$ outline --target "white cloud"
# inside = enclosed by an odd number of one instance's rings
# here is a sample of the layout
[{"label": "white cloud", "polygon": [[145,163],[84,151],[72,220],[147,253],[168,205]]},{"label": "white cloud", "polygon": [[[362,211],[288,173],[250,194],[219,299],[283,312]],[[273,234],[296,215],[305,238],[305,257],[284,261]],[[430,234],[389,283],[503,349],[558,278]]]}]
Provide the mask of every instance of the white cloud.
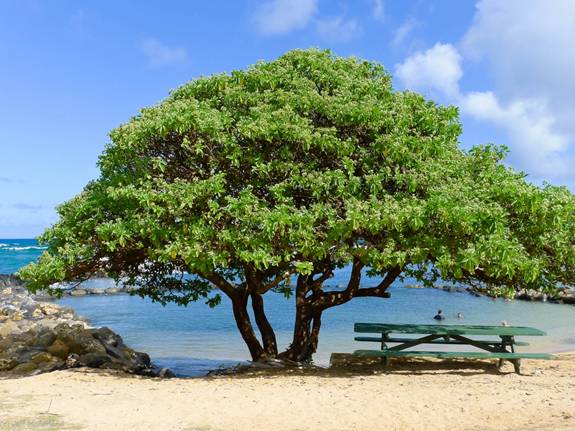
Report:
[{"label": "white cloud", "polygon": [[337,17],[318,21],[317,26],[318,33],[323,38],[333,42],[346,42],[354,38],[362,30],[356,20],[346,20],[341,17]]},{"label": "white cloud", "polygon": [[483,0],[478,3],[474,21],[464,38],[462,46],[464,55],[472,59],[485,61],[494,79],[496,92],[503,101],[511,101],[517,98],[532,98],[545,100],[550,110],[557,119],[556,127],[575,138],[575,124],[572,120],[575,116],[575,81],[572,74],[575,69],[575,51],[572,46],[575,39],[575,26],[572,21],[575,16],[575,0],[555,0],[551,3],[534,0],[508,0],[503,2],[494,0]]},{"label": "white cloud", "polygon": [[442,44],[438,43],[425,52],[418,52],[407,58],[403,63],[395,65],[395,76],[398,77],[406,88],[416,90],[436,90],[449,97],[456,98],[459,96],[459,87],[458,82],[463,74],[461,66],[462,58],[456,49],[450,44]]},{"label": "white cloud", "polygon": [[383,0],[373,0],[373,11],[372,9],[373,18],[379,21],[384,21],[385,17],[385,9]]},{"label": "white cloud", "polygon": [[406,21],[395,31],[394,36],[391,43],[393,47],[397,47],[403,43],[406,39],[409,34],[414,30],[416,26],[416,21],[412,18],[410,18]]},{"label": "white cloud", "polygon": [[575,183],[575,173],[567,171],[569,164],[574,162],[573,145],[575,141],[575,81],[572,74],[575,69],[575,51],[572,44],[575,39],[575,27],[572,20],[575,15],[575,0],[556,0],[549,2],[534,0],[482,0],[477,3],[477,8],[473,23],[462,41],[462,52],[467,59],[485,62],[493,78],[497,104],[493,109],[504,121],[491,118],[486,120],[499,124],[508,131],[512,154],[519,153],[524,163],[520,167],[527,167],[531,172],[558,177],[570,178]]},{"label": "white cloud", "polygon": [[318,0],[269,0],[258,9],[254,17],[256,25],[260,33],[267,35],[275,35],[288,33],[292,30],[305,27],[309,22],[315,13],[317,9]]},{"label": "white cloud", "polygon": [[567,136],[556,131],[555,127],[556,120],[543,102],[532,99],[518,99],[506,105],[502,105],[493,92],[471,92],[462,97],[459,103],[464,113],[477,119],[490,122],[505,130],[514,149],[510,154],[510,161],[515,165],[537,176],[543,176],[564,177],[569,174],[569,162],[563,153],[567,148],[569,140]]},{"label": "white cloud", "polygon": [[182,47],[168,47],[157,40],[152,38],[148,38],[143,41],[141,45],[141,49],[148,59],[149,64],[154,67],[159,67],[173,64],[188,61],[189,57],[187,51]]},{"label": "white cloud", "polygon": [[463,59],[455,47],[450,44],[438,44],[426,51],[416,53],[406,59],[404,63],[396,65],[395,73],[406,88],[427,92],[437,92],[450,103],[455,103],[461,106],[463,114],[484,122],[490,123],[506,133],[511,150],[509,161],[518,169],[525,170],[539,178],[544,177],[567,178],[570,173],[569,167],[575,160],[565,153],[569,146],[570,139],[569,135],[559,130],[557,116],[549,107],[545,98],[538,98],[530,95],[523,97],[515,97],[510,100],[502,100],[493,92],[462,92],[458,83],[463,75],[462,63]]}]

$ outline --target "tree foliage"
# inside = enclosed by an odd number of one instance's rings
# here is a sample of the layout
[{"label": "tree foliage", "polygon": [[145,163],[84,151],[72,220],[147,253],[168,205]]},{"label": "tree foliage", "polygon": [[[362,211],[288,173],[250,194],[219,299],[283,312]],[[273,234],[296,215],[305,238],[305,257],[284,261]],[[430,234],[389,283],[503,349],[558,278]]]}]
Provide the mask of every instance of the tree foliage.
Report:
[{"label": "tree foliage", "polygon": [[[254,358],[277,354],[274,334],[264,314],[263,295],[271,289],[286,291],[289,281],[296,282],[296,324],[292,345],[284,354],[291,359],[306,359],[315,349],[322,311],[358,296],[387,296],[387,288],[399,276],[411,276],[430,284],[436,279],[477,284],[503,295],[525,287],[548,292],[575,281],[575,198],[565,187],[536,186],[502,163],[506,149],[486,144],[464,152],[457,141],[461,131],[457,107],[441,106],[413,92],[393,90],[390,76],[380,64],[351,58],[339,58],[326,51],[296,49],[271,62],[261,62],[245,70],[196,79],[172,92],[165,101],[146,109],[110,133],[111,141],[99,159],[100,177],[86,186],[82,193],[59,207],[60,220],[40,237],[49,248],[40,259],[20,272],[33,291],[56,281],[78,279],[100,270],[140,285],[140,293],[162,302],[173,301],[183,304],[203,298],[215,306],[221,292],[233,299],[235,320]],[[323,287],[335,269],[352,264],[349,284],[337,292]],[[382,277],[379,286],[363,287],[360,278],[364,269]],[[257,340],[245,310],[250,299],[262,341]]]}]

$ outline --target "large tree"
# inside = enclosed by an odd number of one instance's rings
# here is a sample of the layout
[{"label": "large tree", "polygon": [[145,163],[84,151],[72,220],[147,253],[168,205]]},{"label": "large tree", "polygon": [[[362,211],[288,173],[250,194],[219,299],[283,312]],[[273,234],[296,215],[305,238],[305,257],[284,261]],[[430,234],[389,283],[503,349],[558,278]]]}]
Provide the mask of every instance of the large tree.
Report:
[{"label": "large tree", "polygon": [[[60,220],[40,237],[48,248],[39,260],[19,272],[32,290],[45,288],[54,281],[83,279],[100,270],[139,286],[138,293],[158,301],[183,304],[200,299],[216,306],[222,294],[230,298],[237,326],[254,360],[272,356],[306,361],[316,349],[323,311],[358,297],[389,297],[388,288],[398,277],[410,276],[429,284],[438,279],[475,284],[505,296],[523,287],[548,292],[575,281],[575,198],[565,187],[536,186],[502,163],[506,149],[485,144],[464,152],[457,143],[461,131],[457,107],[441,106],[410,91],[393,91],[390,75],[379,64],[352,58],[339,58],[326,51],[296,49],[271,62],[262,62],[245,70],[196,79],[178,89],[158,105],[146,109],[110,133],[111,141],[99,159],[100,177],[86,186],[82,193],[59,207]],[[280,353],[264,307],[265,294],[273,289],[290,293],[292,280],[296,307],[292,344]],[[323,286],[336,269],[350,265],[352,271],[347,285],[337,290]],[[361,283],[364,274],[379,276],[377,285]],[[247,308],[253,308],[255,327]]]}]

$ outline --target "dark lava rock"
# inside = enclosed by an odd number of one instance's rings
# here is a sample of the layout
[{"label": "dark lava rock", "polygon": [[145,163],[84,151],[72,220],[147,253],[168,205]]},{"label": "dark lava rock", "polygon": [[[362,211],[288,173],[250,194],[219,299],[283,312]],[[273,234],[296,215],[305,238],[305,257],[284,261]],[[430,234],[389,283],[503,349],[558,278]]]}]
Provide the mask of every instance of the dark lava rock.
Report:
[{"label": "dark lava rock", "polygon": [[0,340],[0,374],[17,375],[26,375],[68,368],[85,367],[103,369],[120,370],[127,373],[151,376],[168,376],[170,373],[155,368],[146,353],[137,352],[125,345],[121,337],[108,328],[91,329],[76,325],[61,323],[52,329],[53,333],[48,334],[44,329],[40,335],[32,330],[22,334],[12,334]]},{"label": "dark lava rock", "polygon": [[0,288],[5,287],[12,287],[23,286],[23,284],[22,280],[18,277],[14,275],[10,274],[0,274]]},{"label": "dark lava rock", "polygon": [[146,353],[138,352],[125,345],[121,337],[108,328],[91,328],[71,310],[53,303],[39,301],[27,292],[17,277],[0,275],[0,376],[11,376],[30,375],[62,369],[80,367],[116,370],[138,375],[169,377],[174,376],[170,370],[156,368]]},{"label": "dark lava rock", "polygon": [[571,304],[575,305],[575,294],[570,294],[572,295],[565,296],[561,298],[564,304]]}]

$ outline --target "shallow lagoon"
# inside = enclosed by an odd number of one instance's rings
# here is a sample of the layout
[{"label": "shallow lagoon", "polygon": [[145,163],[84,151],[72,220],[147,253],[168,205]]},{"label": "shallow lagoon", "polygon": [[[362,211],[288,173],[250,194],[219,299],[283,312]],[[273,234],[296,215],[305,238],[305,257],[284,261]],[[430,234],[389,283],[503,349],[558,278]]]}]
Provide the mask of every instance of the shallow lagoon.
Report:
[{"label": "shallow lagoon", "polygon": [[[149,300],[123,294],[111,296],[66,297],[58,302],[72,307],[81,315],[89,319],[94,326],[109,326],[124,337],[127,343],[137,349],[149,353],[157,364],[167,366],[184,375],[198,375],[216,367],[248,359],[248,353],[235,326],[229,302],[224,297],[221,304],[213,310],[201,302],[183,308],[172,304],[164,307]],[[325,312],[322,318],[322,328],[318,350],[314,359],[320,365],[327,365],[331,352],[350,352],[361,347],[353,339],[353,323],[359,321],[402,323],[435,323],[431,318],[440,307],[447,317],[446,324],[486,324],[499,325],[503,319],[513,325],[533,326],[547,331],[548,337],[531,337],[528,341],[533,344],[527,349],[543,351],[575,350],[575,306],[566,305],[497,300],[483,297],[477,298],[465,293],[450,293],[434,289],[407,289],[398,284],[391,288],[391,299],[360,298]],[[0,240],[0,273],[9,273],[38,258],[43,249],[32,239]],[[266,310],[282,347],[289,343],[294,317],[294,299],[287,300],[280,294],[268,293],[266,297]],[[337,272],[327,285],[345,285],[349,276],[349,268]],[[111,280],[100,280],[101,287],[110,287]],[[455,318],[458,312],[464,313],[464,321]],[[372,283],[364,279],[364,286]]]},{"label": "shallow lagoon", "polygon": [[[558,351],[575,349],[575,307],[568,305],[497,300],[484,297],[477,298],[465,293],[451,293],[435,289],[408,289],[398,285],[390,289],[390,299],[357,298],[344,305],[328,310],[323,314],[320,341],[314,360],[318,365],[327,365],[331,352],[350,352],[366,344],[354,342],[353,323],[358,321],[400,323],[435,323],[432,318],[438,308],[443,309],[446,316],[445,324],[482,324],[499,325],[503,319],[512,325],[537,327],[546,331],[549,336],[524,338],[533,345],[523,349],[538,351]],[[60,300],[61,304],[70,306],[96,326],[109,326],[124,337],[125,341],[135,349],[147,352],[158,365],[170,367],[182,375],[198,375],[219,366],[249,359],[248,353],[235,326],[229,301],[224,298],[218,307],[211,309],[201,302],[191,304],[186,308],[170,304],[165,307],[149,300],[123,294],[112,296],[67,297]],[[277,334],[279,346],[286,346],[290,341],[294,312],[294,300],[284,298],[281,294],[269,293],[266,297],[266,312]],[[464,315],[463,321],[456,318],[459,311]]]}]

